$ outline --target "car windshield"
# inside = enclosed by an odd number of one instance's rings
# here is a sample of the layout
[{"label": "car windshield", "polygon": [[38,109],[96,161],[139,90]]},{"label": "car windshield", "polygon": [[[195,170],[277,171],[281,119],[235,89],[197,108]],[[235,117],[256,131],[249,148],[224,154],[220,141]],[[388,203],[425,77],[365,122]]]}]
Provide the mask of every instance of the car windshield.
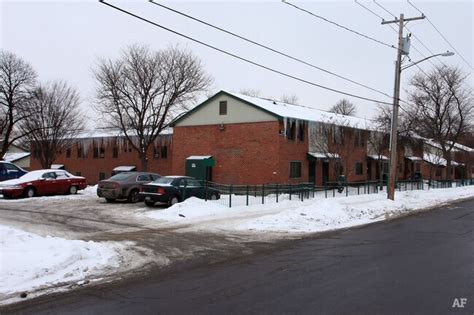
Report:
[{"label": "car windshield", "polygon": [[132,173],[119,173],[109,178],[109,180],[120,181],[126,181],[131,178],[131,177],[135,175]]},{"label": "car windshield", "polygon": [[153,181],[153,183],[160,184],[170,184],[176,179],[174,178],[162,177],[160,178],[156,179],[158,180]]}]

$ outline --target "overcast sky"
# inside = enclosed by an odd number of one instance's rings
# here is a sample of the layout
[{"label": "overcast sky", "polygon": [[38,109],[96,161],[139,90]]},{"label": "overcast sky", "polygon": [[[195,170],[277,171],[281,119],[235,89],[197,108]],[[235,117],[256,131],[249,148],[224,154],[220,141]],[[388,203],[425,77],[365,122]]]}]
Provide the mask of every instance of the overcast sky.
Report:
[{"label": "overcast sky", "polygon": [[[122,48],[134,43],[144,43],[157,50],[173,45],[189,49],[202,60],[205,70],[214,78],[213,91],[225,89],[237,92],[242,89],[258,89],[266,96],[297,95],[301,104],[326,110],[344,96],[284,77],[242,62],[123,14],[96,1],[10,1],[0,0],[1,20],[0,48],[13,52],[32,64],[42,81],[61,79],[76,87],[80,92],[85,110],[94,118],[90,105],[93,101],[95,83],[91,71],[99,57],[118,57]],[[176,9],[227,29],[341,75],[392,95],[393,93],[395,49],[379,44],[343,30],[275,0],[271,1],[169,1],[164,3]],[[391,102],[389,98],[259,48],[163,9],[146,1],[109,1],[114,4],[168,27],[254,61],[312,82],[366,97]],[[473,1],[428,1],[412,0],[425,14],[472,66],[473,61]],[[386,43],[396,45],[398,35],[388,26],[381,24],[379,19],[352,1],[299,1],[295,4]],[[430,24],[425,20],[410,22],[407,27],[434,53],[452,50]],[[379,1],[383,6],[396,15],[403,13],[408,17],[421,15],[405,1]],[[373,102],[351,99],[358,106],[358,117],[372,117],[376,106]],[[442,62],[459,67],[467,74],[473,70],[457,56],[431,59],[436,64]],[[387,20],[392,17],[371,1],[359,1]],[[414,66],[402,73],[402,87],[406,87],[409,78],[419,70]],[[412,44],[426,56],[432,55],[421,43],[412,36]],[[409,56],[415,61],[424,58],[412,48]],[[419,65],[428,72],[432,66],[428,60]],[[474,80],[472,74],[468,79],[472,87]]]}]

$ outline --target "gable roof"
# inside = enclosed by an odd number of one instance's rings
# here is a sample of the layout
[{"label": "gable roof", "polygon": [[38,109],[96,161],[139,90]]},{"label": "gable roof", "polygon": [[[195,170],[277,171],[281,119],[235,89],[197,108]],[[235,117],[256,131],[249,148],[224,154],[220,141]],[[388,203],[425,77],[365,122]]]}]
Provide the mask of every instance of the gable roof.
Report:
[{"label": "gable roof", "polygon": [[183,119],[209,103],[219,96],[226,95],[279,118],[280,119],[294,119],[312,122],[320,122],[329,124],[342,125],[360,129],[375,129],[374,122],[370,120],[357,117],[343,115],[332,113],[311,107],[286,103],[274,100],[249,96],[237,93],[229,92],[222,90],[184,114],[175,119],[170,125],[174,126]]}]

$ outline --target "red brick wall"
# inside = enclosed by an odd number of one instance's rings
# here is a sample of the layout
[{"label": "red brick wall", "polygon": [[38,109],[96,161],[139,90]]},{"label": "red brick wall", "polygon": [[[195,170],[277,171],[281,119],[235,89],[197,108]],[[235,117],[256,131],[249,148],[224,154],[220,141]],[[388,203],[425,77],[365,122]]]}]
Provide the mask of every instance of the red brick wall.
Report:
[{"label": "red brick wall", "polygon": [[[118,146],[118,158],[113,158],[113,149],[114,145],[110,144],[104,144],[104,158],[93,158],[93,146],[92,141],[86,141],[89,145],[86,158],[78,158],[78,149],[77,144],[72,146],[70,158],[66,157],[66,152],[62,152],[54,162],[54,164],[63,164],[66,170],[73,174],[80,174],[86,178],[88,184],[96,184],[99,180],[99,173],[105,173],[106,178],[110,177],[113,169],[118,166],[131,165],[136,166],[137,170],[141,170],[141,163],[137,153],[132,147],[126,145]],[[171,171],[172,142],[167,143],[167,159],[160,158],[156,159],[153,155],[153,148],[150,148],[148,155],[148,171],[158,173],[162,175],[170,175]],[[34,158],[34,154],[32,151],[31,166],[31,170],[42,169],[38,160]]]},{"label": "red brick wall", "polygon": [[190,126],[178,126],[174,128],[173,140],[175,144],[172,157],[173,162],[172,169],[173,174],[180,175],[185,174],[185,159],[192,155],[212,155],[217,162],[213,170],[213,181],[228,184],[259,184],[271,182],[277,182],[281,179],[279,171],[279,156],[280,152],[279,145],[279,122],[269,122],[226,124],[221,131],[220,125]]},{"label": "red brick wall", "polygon": [[[307,124],[305,127],[303,133],[303,142],[295,135],[295,139],[290,140],[283,135],[284,126],[283,122],[278,122],[278,129],[281,135],[278,135],[278,130],[274,137],[279,147],[279,150],[277,154],[278,162],[277,179],[279,183],[293,183],[308,182],[308,169],[309,165],[307,157],[308,149],[308,139]],[[301,162],[301,178],[290,178],[290,161],[297,162]]]}]

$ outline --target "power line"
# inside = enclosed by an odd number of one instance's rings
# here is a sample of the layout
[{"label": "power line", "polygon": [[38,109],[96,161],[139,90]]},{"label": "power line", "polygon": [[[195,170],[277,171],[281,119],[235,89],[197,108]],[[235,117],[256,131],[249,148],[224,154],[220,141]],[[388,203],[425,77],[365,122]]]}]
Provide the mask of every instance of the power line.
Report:
[{"label": "power line", "polygon": [[171,29],[126,10],[106,2],[103,0],[98,1],[114,9],[150,24],[174,34],[192,41],[209,48],[258,67],[304,83],[330,91],[355,98],[378,103],[392,105],[389,103],[374,99],[357,95],[332,88],[306,80],[270,67],[245,58],[207,43]]},{"label": "power line", "polygon": [[357,35],[375,42],[388,47],[392,48],[397,49],[394,45],[391,45],[381,41],[372,37],[359,32],[338,23],[330,20],[324,17],[314,13],[308,10],[291,3],[285,0],[282,0],[282,2],[299,10],[319,19],[343,29],[353,33]]},{"label": "power line", "polygon": [[[386,20],[381,16],[370,9],[366,6],[362,4],[356,0],[354,0],[356,4],[357,4],[369,12],[373,15],[381,19],[382,22]],[[418,48],[413,45],[410,46],[416,51],[424,58],[426,57]],[[385,11],[396,18],[393,14],[381,6],[381,5],[374,1],[374,3],[378,5],[380,7]],[[394,31],[394,32],[398,34],[398,31],[390,24],[387,25]],[[431,60],[427,60],[434,66],[436,66]]]},{"label": "power line", "polygon": [[[404,25],[404,29],[405,28],[410,32],[415,39],[417,39],[419,43],[433,55],[435,54],[422,42],[422,40],[417,36],[415,35],[407,25]],[[374,3],[383,10],[396,19],[398,18],[391,12],[379,3],[377,1],[373,0]],[[426,54],[425,56],[418,48],[413,45],[412,44],[412,48],[416,51],[424,58],[426,58]],[[435,67],[436,66],[431,60],[427,60]],[[392,29],[395,31],[396,31],[393,27]],[[443,63],[442,60],[441,63]]]},{"label": "power line", "polygon": [[[375,16],[379,18],[383,21],[385,21],[385,19],[367,7],[363,5],[356,0],[354,0],[354,2]],[[410,103],[400,98],[399,97],[399,102],[403,103],[410,106],[414,105]],[[428,74],[417,64],[414,65],[423,73],[428,77]],[[425,55],[415,47],[412,44],[412,48],[414,48],[421,56],[425,57]],[[394,32],[398,34],[398,32],[391,24],[387,24]],[[399,104],[400,109],[401,109],[408,114],[406,110],[400,105]],[[393,14],[385,9],[384,10],[393,16]],[[397,18],[394,15],[395,19]],[[375,1],[373,2],[377,4]]]},{"label": "power line", "polygon": [[313,64],[296,57],[292,56],[287,53],[278,50],[270,47],[228,30],[205,21],[201,19],[197,18],[185,13],[162,4],[156,2],[152,0],[149,0],[151,3],[175,13],[195,21],[215,29],[240,39],[265,49],[301,63],[308,66],[324,72],[344,80],[373,91],[390,98],[393,98],[389,94],[353,80]]},{"label": "power line", "polygon": [[385,21],[385,19],[367,7],[356,0],[354,0],[356,4],[357,4],[371,13],[382,20],[383,21]]},{"label": "power line", "polygon": [[[427,21],[428,21],[431,25],[443,39],[456,53],[470,68],[474,70],[474,69],[471,65],[464,57],[450,42],[441,32],[434,24],[429,17],[426,16]],[[408,3],[419,12],[424,15],[424,13],[420,10],[412,3],[408,0],[407,1]]]}]

